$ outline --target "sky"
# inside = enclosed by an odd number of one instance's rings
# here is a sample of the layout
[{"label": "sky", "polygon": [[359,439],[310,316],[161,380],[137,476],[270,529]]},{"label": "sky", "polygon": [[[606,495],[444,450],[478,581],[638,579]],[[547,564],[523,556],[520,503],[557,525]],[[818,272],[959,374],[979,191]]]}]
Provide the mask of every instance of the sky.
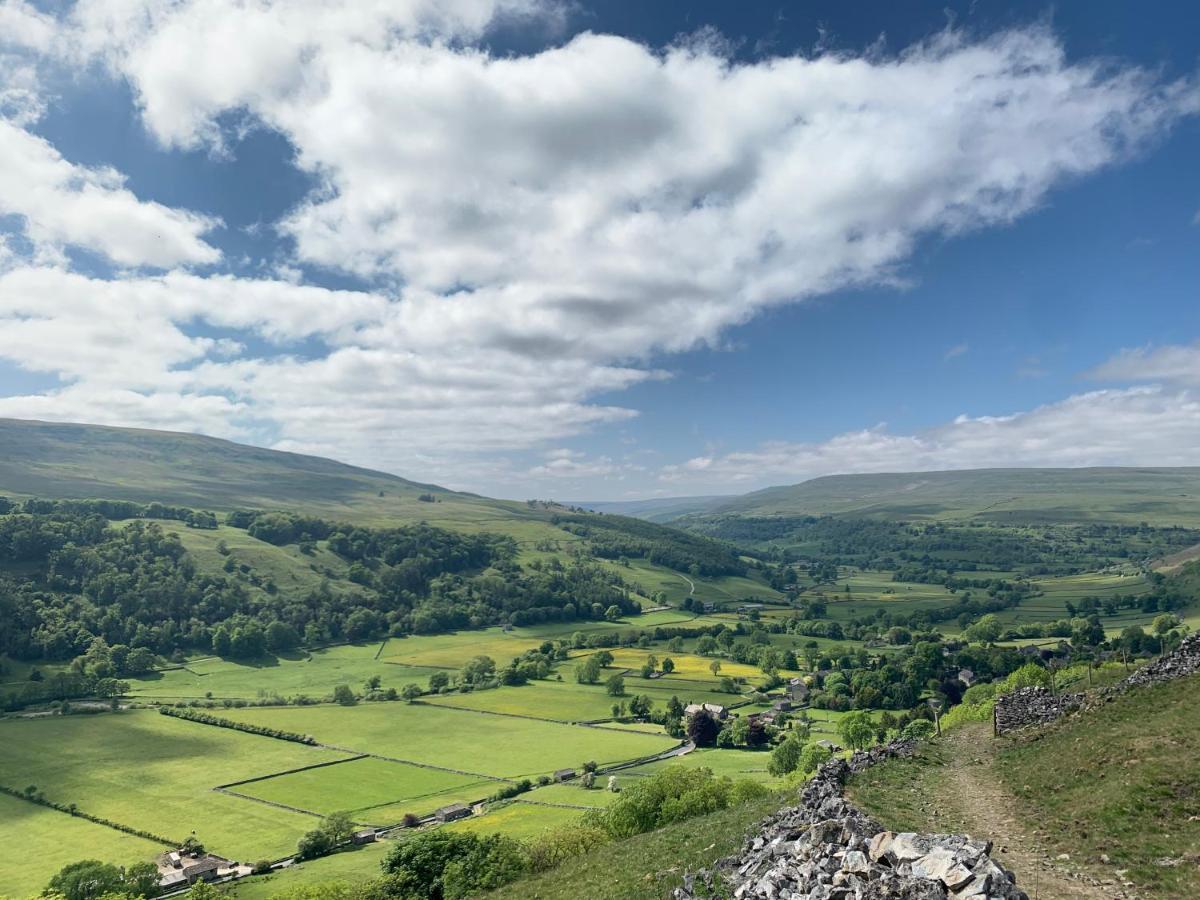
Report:
[{"label": "sky", "polygon": [[616,2],[612,0],[78,0],[0,0],[0,416],[202,432],[260,446],[316,454],[495,497],[595,500],[734,493],[836,473],[1013,466],[1200,465],[1200,8],[1190,2],[1054,4],[988,2]]}]

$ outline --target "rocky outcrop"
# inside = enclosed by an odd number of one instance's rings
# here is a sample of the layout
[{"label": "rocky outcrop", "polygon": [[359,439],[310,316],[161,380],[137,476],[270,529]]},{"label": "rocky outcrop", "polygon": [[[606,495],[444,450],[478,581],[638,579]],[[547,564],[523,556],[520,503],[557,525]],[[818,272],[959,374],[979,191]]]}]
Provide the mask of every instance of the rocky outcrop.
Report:
[{"label": "rocky outcrop", "polygon": [[1027,727],[1048,724],[1071,712],[1087,707],[1107,702],[1130,688],[1168,682],[1200,672],[1200,631],[1185,637],[1178,648],[1139,668],[1118,684],[1089,694],[1077,693],[1054,695],[1044,688],[1038,687],[1023,688],[997,698],[995,702],[995,730],[998,735]]},{"label": "rocky outcrop", "polygon": [[719,879],[737,900],[963,900],[1029,900],[1016,886],[1014,875],[990,859],[991,843],[961,835],[898,833],[887,831],[843,798],[846,778],[890,757],[910,755],[915,742],[899,741],[854,754],[849,761],[838,759],[826,763],[803,789],[800,805],[782,810],[762,823],[757,833],[747,840],[741,853],[718,863],[715,870],[687,876],[683,887],[674,891],[674,900],[690,900],[711,895]]}]

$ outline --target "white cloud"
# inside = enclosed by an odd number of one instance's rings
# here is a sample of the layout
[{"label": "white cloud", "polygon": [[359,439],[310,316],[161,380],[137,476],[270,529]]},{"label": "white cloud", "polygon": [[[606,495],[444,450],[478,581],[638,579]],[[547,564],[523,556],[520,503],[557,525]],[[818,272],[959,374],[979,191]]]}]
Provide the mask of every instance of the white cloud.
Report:
[{"label": "white cloud", "polygon": [[948,349],[944,354],[944,361],[948,361],[963,355],[969,352],[969,346],[965,341]]},{"label": "white cloud", "polygon": [[615,461],[607,456],[589,457],[584,453],[567,449],[557,449],[547,453],[545,462],[530,469],[528,475],[533,477],[566,478],[621,478],[628,473],[644,471],[643,467]]},{"label": "white cloud", "polygon": [[[333,0],[80,0],[46,39],[35,21],[25,42],[80,68],[99,60],[131,85],[146,125],[164,145],[236,154],[229,118],[260,122],[284,135],[321,186],[276,226],[295,242],[296,258],[275,267],[287,280],[124,275],[110,282],[27,266],[0,278],[0,357],[64,379],[58,391],[0,402],[0,413],[40,408],[40,416],[94,419],[98,403],[130,424],[158,424],[169,408],[197,429],[238,434],[434,479],[476,455],[553,445],[588,428],[627,419],[635,412],[595,399],[666,374],[650,367],[655,355],[721,342],[723,331],[769,308],[864,283],[895,283],[917,240],[1010,222],[1042,203],[1052,188],[1130,157],[1200,106],[1194,84],[1165,84],[1140,69],[1068,61],[1054,36],[1042,29],[1011,30],[980,41],[949,32],[897,55],[781,57],[743,65],[726,60],[712,40],[658,51],[618,37],[588,33],[534,55],[497,57],[475,45],[498,15],[551,18],[563,8],[529,0],[476,0],[340,3]],[[200,239],[211,220],[137,199],[115,173],[72,166],[41,140],[11,124],[0,147],[20,167],[0,197],[26,219],[27,235],[49,249],[85,245],[129,267],[213,263],[218,253]],[[371,292],[331,292],[299,284],[304,264],[349,271],[375,284]],[[622,463],[558,455],[532,467],[540,475],[612,476]],[[681,468],[720,474],[731,458],[712,456]]]},{"label": "white cloud", "polygon": [[23,219],[25,236],[43,251],[54,252],[67,245],[95,250],[122,266],[149,266],[165,268],[183,264],[214,263],[221,257],[219,252],[199,237],[217,224],[212,218],[140,200],[123,185],[123,176],[111,169],[89,168],[70,163],[48,142],[13,123],[0,119],[0,215],[16,215]]},{"label": "white cloud", "polygon": [[1154,381],[1190,385],[1200,385],[1200,343],[1189,345],[1172,345],[1126,349],[1091,371],[1088,375],[1097,380],[1129,382],[1134,381]]},{"label": "white cloud", "polygon": [[1028,411],[1005,416],[963,416],[936,428],[914,434],[893,434],[884,426],[841,434],[823,442],[803,443],[776,442],[714,458],[705,457],[662,469],[661,478],[666,481],[705,490],[742,486],[748,488],[833,474],[1031,466],[1064,467],[1123,465],[1196,465],[1195,447],[1200,445],[1200,399],[1187,391],[1173,392],[1154,387],[1088,392]]}]

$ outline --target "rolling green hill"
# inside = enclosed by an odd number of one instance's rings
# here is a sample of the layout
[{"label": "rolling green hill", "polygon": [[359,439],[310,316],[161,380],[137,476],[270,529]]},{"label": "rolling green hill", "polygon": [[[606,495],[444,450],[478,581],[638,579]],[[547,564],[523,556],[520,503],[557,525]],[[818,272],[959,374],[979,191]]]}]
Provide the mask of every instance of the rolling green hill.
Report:
[{"label": "rolling green hill", "polygon": [[[793,485],[772,487],[715,503],[696,498],[699,507],[690,517],[721,516],[764,517],[828,515],[915,521],[981,521],[998,524],[1091,523],[1095,522],[1136,524],[1147,521],[1157,526],[1200,524],[1200,467],[1173,468],[988,469],[934,472],[843,475],[823,477]],[[686,500],[675,500],[676,508],[687,509]],[[629,514],[644,516],[644,511],[628,509]]]},{"label": "rolling green hill", "polygon": [[[427,521],[452,527],[477,528],[499,520],[535,520],[543,518],[522,504],[461,493],[317,457],[258,448],[201,435],[88,425],[0,419],[0,493],[18,497],[119,499],[140,502],[159,502],[222,511],[244,507],[291,510],[365,523]],[[432,495],[436,502],[423,502],[417,498]]]}]

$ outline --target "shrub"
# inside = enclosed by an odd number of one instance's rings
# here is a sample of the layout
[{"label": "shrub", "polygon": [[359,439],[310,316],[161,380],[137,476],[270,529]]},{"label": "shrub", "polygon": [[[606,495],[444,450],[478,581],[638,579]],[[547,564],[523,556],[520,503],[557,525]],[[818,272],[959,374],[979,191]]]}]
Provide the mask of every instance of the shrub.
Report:
[{"label": "shrub", "polygon": [[614,837],[626,837],[655,829],[667,824],[722,809],[748,798],[761,795],[757,790],[762,786],[742,787],[727,777],[716,777],[709,768],[689,769],[675,764],[652,776],[642,779],[621,793],[620,798],[591,821]]}]

